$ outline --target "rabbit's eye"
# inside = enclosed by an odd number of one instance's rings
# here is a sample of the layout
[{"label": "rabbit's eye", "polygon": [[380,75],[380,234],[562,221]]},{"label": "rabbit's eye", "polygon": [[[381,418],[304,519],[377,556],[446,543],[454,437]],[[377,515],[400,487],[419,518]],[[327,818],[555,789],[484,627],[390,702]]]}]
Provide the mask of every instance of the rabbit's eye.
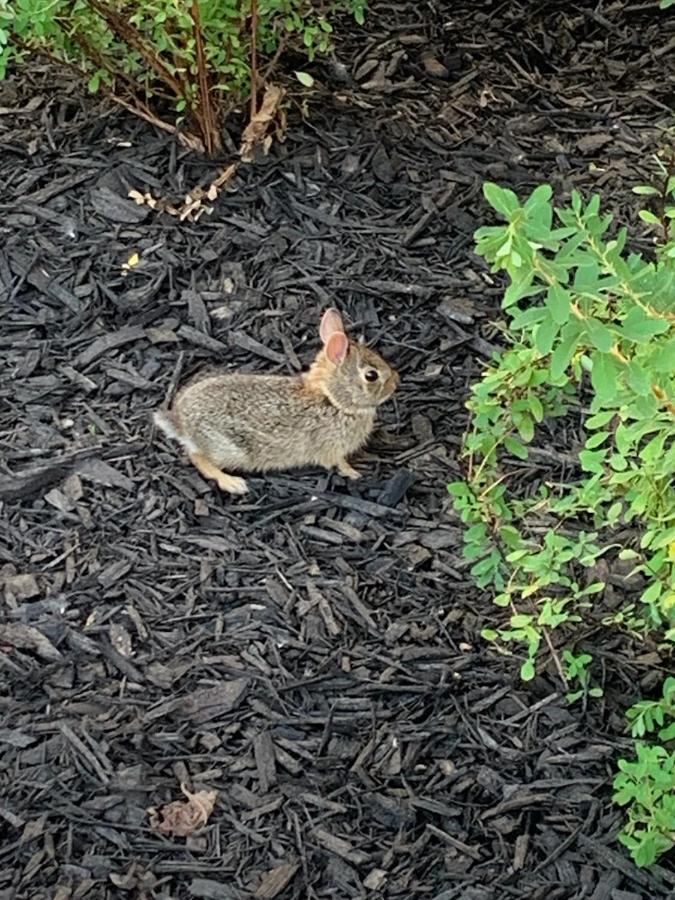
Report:
[{"label": "rabbit's eye", "polygon": [[376,369],[368,369],[365,373],[365,377],[366,381],[373,383],[378,380],[379,374]]}]

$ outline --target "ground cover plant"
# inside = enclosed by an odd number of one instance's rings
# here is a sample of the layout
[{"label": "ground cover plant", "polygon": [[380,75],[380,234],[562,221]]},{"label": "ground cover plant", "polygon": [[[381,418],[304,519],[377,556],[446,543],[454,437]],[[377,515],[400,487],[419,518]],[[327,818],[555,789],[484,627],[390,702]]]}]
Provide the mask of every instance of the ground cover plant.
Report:
[{"label": "ground cover plant", "polygon": [[[598,194],[587,200],[573,191],[570,206],[554,209],[549,185],[538,186],[522,204],[514,192],[487,182],[483,188],[487,201],[507,224],[481,227],[476,233],[477,253],[510,280],[502,301],[509,321],[503,333],[507,346],[486,368],[468,403],[472,418],[464,446],[466,478],[449,486],[465,528],[465,552],[478,585],[494,592],[494,604],[504,612],[497,627],[484,629],[483,638],[524,651],[521,678],[531,680],[543,655],[553,662],[572,702],[602,696],[602,689],[592,686],[592,654],[572,652],[575,631],[590,618],[611,570],[622,568],[628,587],[639,585],[638,602],[625,602],[607,622],[643,634],[654,633],[673,650],[675,633],[675,152],[668,148],[656,157],[659,184],[637,185],[634,191],[650,203],[639,215],[655,232],[657,243],[654,259],[627,250],[628,229],[612,227],[612,216],[602,213]],[[675,845],[675,680],[667,678],[659,701],[635,706],[627,713],[636,739],[636,761],[621,760],[615,784],[617,802],[628,807],[628,820],[621,837],[639,865],[650,864]],[[573,420],[579,436],[579,474],[530,490],[522,475],[532,441],[546,439],[548,422],[565,417]]]},{"label": "ground cover plant", "polygon": [[[222,149],[222,123],[227,114],[250,96],[252,117],[256,114],[258,89],[269,76],[282,51],[290,49],[308,60],[330,49],[333,15],[347,10],[362,24],[364,20],[365,0],[194,0],[185,3],[172,0],[143,0],[131,3],[126,0],[0,0],[0,80],[5,76],[10,59],[41,51],[60,63],[80,71],[91,92],[101,90],[156,123],[167,125],[173,117],[191,146],[212,153]],[[311,77],[300,70],[296,75],[305,84],[311,84]]]}]

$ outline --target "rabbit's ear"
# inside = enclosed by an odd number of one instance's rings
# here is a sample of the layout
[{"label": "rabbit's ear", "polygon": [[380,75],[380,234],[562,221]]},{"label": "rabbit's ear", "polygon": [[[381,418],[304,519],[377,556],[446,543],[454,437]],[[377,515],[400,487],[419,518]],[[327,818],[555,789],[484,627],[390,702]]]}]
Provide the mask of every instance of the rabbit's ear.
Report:
[{"label": "rabbit's ear", "polygon": [[336,365],[342,364],[346,358],[349,348],[349,342],[347,337],[343,332],[335,331],[330,336],[325,344],[325,352],[328,359]]},{"label": "rabbit's ear", "polygon": [[341,316],[337,310],[333,308],[329,308],[324,313],[321,320],[319,331],[322,342],[326,345],[333,334],[340,334],[344,335],[344,328]]}]

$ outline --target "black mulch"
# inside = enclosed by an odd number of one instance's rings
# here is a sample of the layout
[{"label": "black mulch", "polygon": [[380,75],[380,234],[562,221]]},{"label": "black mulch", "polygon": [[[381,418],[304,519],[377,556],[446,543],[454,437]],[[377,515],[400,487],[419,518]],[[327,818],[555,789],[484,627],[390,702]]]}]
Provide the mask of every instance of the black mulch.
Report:
[{"label": "black mulch", "polygon": [[[176,199],[217,170],[140,121],[80,94],[74,83],[35,61],[0,88],[1,497],[0,726],[0,898],[358,898],[655,900],[673,895],[673,869],[637,870],[615,839],[622,818],[609,800],[614,759],[629,750],[621,711],[660,679],[664,664],[654,649],[598,627],[579,646],[592,651],[605,700],[568,708],[550,659],[546,672],[526,687],[518,679],[518,661],[497,654],[478,638],[496,613],[471,584],[444,484],[458,473],[456,452],[466,420],[462,398],[496,340],[499,286],[472,252],[472,232],[487,216],[480,189],[486,177],[524,191],[547,178],[562,198],[572,188],[601,191],[606,208],[631,221],[636,204],[629,187],[643,180],[673,105],[673,18],[650,4],[390,3],[374,10],[364,31],[348,31],[334,63],[314,66],[318,88],[292,110],[288,140],[258,165],[242,168],[231,189],[196,225],[158,216],[126,199],[130,186]],[[240,501],[221,496],[149,429],[149,413],[179,381],[206,364],[292,373],[312,358],[320,309],[332,301],[402,371],[402,385],[361,465],[366,475],[356,485],[320,470],[252,479],[253,493]],[[181,787],[218,791],[217,806],[206,827],[188,839],[151,832],[147,810],[181,798]],[[532,480],[555,476],[557,436],[526,470]]]}]

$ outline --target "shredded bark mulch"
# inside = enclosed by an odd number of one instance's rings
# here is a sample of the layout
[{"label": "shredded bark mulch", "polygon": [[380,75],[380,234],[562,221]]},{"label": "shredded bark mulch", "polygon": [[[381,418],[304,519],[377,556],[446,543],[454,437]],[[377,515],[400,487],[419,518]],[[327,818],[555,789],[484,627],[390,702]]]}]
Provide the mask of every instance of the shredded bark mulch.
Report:
[{"label": "shredded bark mulch", "polygon": [[[35,60],[0,86],[0,583],[0,898],[387,898],[443,900],[654,900],[673,896],[675,877],[669,864],[639,871],[615,839],[623,817],[610,800],[614,760],[630,751],[622,712],[661,679],[665,664],[654,649],[599,626],[585,635],[604,700],[568,706],[550,659],[533,683],[519,682],[519,660],[498,654],[478,634],[498,613],[472,584],[445,484],[457,475],[467,389],[498,344],[500,284],[473,253],[473,230],[492,219],[480,192],[486,178],[525,192],[547,179],[562,201],[573,188],[602,194],[604,208],[632,224],[638,200],[629,188],[644,181],[673,107],[673,18],[649,3],[590,5],[521,3],[376,4],[364,29],[345,25],[335,58],[311,68],[317,83],[291,111],[287,140],[253,165],[243,165],[207,215],[184,224],[130,201],[128,190],[181,200],[196,183],[207,184],[229,160],[202,160],[147,124],[81,93],[74,81]],[[396,400],[382,408],[380,429],[358,464],[365,476],[355,483],[319,470],[251,478],[252,493],[239,500],[221,495],[151,428],[150,415],[184,379],[206,366],[293,374],[317,351],[317,318],[331,303],[402,372]],[[522,473],[536,484],[567,465],[568,434],[551,432]],[[651,238],[636,226],[636,246],[648,250]]]}]

